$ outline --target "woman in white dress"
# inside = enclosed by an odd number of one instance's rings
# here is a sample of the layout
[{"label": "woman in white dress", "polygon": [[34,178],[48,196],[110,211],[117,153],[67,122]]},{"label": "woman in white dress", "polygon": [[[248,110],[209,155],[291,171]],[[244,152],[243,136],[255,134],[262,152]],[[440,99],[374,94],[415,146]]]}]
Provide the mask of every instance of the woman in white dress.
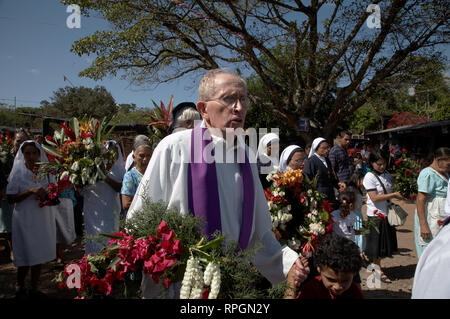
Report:
[{"label": "woman in white dress", "polygon": [[38,290],[39,281],[41,270],[41,264],[54,260],[56,256],[56,245],[55,206],[38,207],[40,202],[35,198],[38,196],[44,198],[49,184],[48,179],[39,179],[37,162],[48,162],[45,153],[37,142],[28,140],[21,145],[16,155],[11,173],[8,180],[7,193],[9,203],[13,204],[12,229],[12,241],[14,257],[14,265],[18,267],[17,288],[17,298],[26,296],[25,280],[31,267],[31,286],[30,297],[41,297],[45,296]]},{"label": "woman in white dress", "polygon": [[84,204],[83,208],[85,224],[85,230],[88,240],[86,244],[85,251],[86,255],[98,253],[107,243],[107,239],[103,240],[89,238],[102,233],[111,233],[119,231],[119,219],[121,208],[119,193],[121,189],[122,180],[125,173],[125,168],[122,153],[120,147],[117,142],[110,140],[107,144],[106,148],[114,147],[119,156],[112,166],[105,180],[97,182],[95,185],[90,185],[83,190]]}]

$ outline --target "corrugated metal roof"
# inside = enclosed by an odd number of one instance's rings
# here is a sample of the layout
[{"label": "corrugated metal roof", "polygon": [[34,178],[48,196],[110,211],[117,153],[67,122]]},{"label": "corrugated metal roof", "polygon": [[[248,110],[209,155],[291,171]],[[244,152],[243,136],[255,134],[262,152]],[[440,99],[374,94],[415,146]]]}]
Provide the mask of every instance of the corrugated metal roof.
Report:
[{"label": "corrugated metal roof", "polygon": [[373,132],[365,133],[365,135],[373,135],[391,132],[395,132],[407,130],[414,130],[426,128],[430,127],[443,126],[449,126],[450,124],[450,120],[441,120],[443,121],[439,121],[424,123],[412,125],[409,125],[398,127]]}]

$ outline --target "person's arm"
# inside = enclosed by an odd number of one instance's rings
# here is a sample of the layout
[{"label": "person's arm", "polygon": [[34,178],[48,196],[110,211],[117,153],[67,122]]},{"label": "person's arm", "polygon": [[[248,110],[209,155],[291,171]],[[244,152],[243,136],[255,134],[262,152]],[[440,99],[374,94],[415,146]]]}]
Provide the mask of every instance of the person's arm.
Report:
[{"label": "person's arm", "polygon": [[122,185],[122,183],[121,182],[117,182],[112,179],[111,179],[108,175],[105,180],[105,182],[113,188],[115,192],[120,192]]},{"label": "person's arm", "polygon": [[121,194],[122,202],[122,209],[124,210],[128,210],[134,197],[135,196],[124,195],[126,194]]},{"label": "person's arm", "polygon": [[7,197],[9,203],[12,204],[20,202],[24,200],[30,196],[31,195],[36,195],[41,197],[45,197],[46,193],[45,189],[41,187],[35,187],[18,194],[8,194]]},{"label": "person's arm", "polygon": [[417,214],[419,221],[420,232],[420,236],[425,240],[430,239],[431,236],[431,232],[428,224],[427,221],[425,213],[425,203],[427,199],[428,195],[428,194],[422,192],[418,192],[417,201]]},{"label": "person's arm", "polygon": [[396,198],[394,199],[404,200],[403,196],[399,193],[401,192],[395,192],[387,194],[377,194],[376,190],[368,190],[367,193],[373,203],[378,202],[390,200]]}]

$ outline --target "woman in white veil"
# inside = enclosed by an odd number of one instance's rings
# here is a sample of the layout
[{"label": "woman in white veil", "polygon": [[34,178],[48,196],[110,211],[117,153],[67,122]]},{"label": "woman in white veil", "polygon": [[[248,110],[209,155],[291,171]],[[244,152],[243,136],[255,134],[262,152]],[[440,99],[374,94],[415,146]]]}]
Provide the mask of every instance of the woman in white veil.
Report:
[{"label": "woman in white veil", "polygon": [[266,178],[268,174],[274,170],[279,164],[278,156],[279,152],[279,136],[274,133],[268,133],[261,138],[259,142],[258,149],[258,153],[257,164],[260,180],[264,188],[270,187],[270,182],[268,182]]},{"label": "woman in white veil", "polygon": [[36,141],[28,140],[21,144],[14,161],[13,167],[8,179],[7,194],[9,203],[13,204],[12,231],[12,241],[14,257],[14,265],[18,267],[17,284],[17,298],[26,297],[25,280],[31,267],[31,287],[30,296],[38,298],[43,296],[38,287],[41,270],[41,264],[54,260],[56,256],[56,245],[55,206],[39,206],[40,201],[36,197],[44,198],[50,181],[46,178],[42,179],[38,177],[39,167],[36,162],[48,162],[47,156]]},{"label": "woman in white veil", "polygon": [[[123,157],[119,144],[115,141],[109,140],[107,143],[106,148],[114,147],[117,151],[118,157],[112,166],[105,180],[97,182],[96,184],[85,187],[82,192],[84,199],[84,204],[83,209],[85,224],[85,231],[88,238],[102,233],[110,233],[119,231],[119,219],[121,208],[119,191],[120,192],[123,177],[125,173],[125,169]],[[107,240],[102,241],[94,239],[87,241],[85,251],[86,255],[98,253],[106,244]]]}]

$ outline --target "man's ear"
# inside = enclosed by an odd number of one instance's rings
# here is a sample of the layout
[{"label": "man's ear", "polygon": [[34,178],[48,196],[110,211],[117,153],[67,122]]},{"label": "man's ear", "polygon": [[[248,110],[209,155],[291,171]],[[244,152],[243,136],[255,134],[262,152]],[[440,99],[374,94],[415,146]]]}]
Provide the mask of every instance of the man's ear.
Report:
[{"label": "man's ear", "polygon": [[196,106],[198,111],[199,111],[203,119],[207,119],[208,118],[207,109],[206,111],[207,105],[207,103],[203,101],[199,101]]}]

